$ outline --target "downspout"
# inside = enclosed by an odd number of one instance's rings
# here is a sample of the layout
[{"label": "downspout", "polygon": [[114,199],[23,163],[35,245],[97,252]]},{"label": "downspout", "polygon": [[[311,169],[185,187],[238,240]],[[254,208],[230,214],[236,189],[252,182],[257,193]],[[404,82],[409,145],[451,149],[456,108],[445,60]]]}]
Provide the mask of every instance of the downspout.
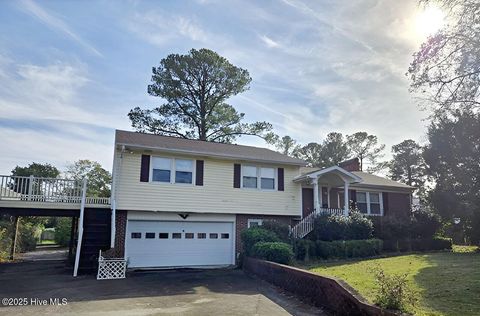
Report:
[{"label": "downspout", "polygon": [[78,224],[78,233],[77,246],[75,258],[74,272],[72,276],[77,277],[78,273],[79,264],[83,234],[83,228],[84,214],[86,195],[87,184],[87,180],[85,177],[83,180],[82,194],[80,212]]}]

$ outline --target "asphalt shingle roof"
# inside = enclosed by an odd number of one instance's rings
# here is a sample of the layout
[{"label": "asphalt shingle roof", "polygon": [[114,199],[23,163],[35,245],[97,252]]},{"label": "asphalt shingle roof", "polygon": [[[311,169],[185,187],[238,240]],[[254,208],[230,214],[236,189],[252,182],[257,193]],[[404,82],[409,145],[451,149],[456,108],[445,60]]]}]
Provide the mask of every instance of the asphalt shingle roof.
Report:
[{"label": "asphalt shingle roof", "polygon": [[269,149],[257,147],[240,145],[219,143],[179,138],[177,137],[165,136],[120,130],[116,130],[115,144],[150,149],[156,149],[177,152],[190,153],[208,156],[233,158],[241,160],[260,161],[303,166],[307,164],[305,161],[282,154]]}]

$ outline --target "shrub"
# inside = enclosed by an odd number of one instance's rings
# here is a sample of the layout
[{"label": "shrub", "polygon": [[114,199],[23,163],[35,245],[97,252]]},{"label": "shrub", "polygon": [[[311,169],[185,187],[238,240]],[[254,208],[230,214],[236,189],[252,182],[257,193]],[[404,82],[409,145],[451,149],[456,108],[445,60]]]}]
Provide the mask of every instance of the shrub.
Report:
[{"label": "shrub", "polygon": [[345,239],[349,240],[353,240],[366,239],[372,238],[373,228],[373,224],[371,220],[358,212],[351,212],[348,218],[347,225],[345,233]]},{"label": "shrub", "polygon": [[373,269],[373,270],[378,288],[375,299],[375,303],[381,307],[386,309],[399,310],[405,311],[407,302],[414,305],[415,299],[412,290],[409,288],[407,280],[408,274],[396,275],[387,275],[381,268],[377,267]]},{"label": "shrub", "polygon": [[9,238],[7,236],[7,230],[4,228],[0,227],[0,262],[7,260],[9,256],[8,245]]},{"label": "shrub", "polygon": [[414,211],[411,220],[411,238],[432,238],[435,234],[441,227],[441,222],[439,216],[427,209],[423,208]]},{"label": "shrub", "polygon": [[278,221],[274,220],[264,220],[262,225],[261,228],[274,232],[279,238],[282,241],[286,242],[290,242],[290,229],[288,225]]},{"label": "shrub", "polygon": [[398,217],[396,216],[385,216],[375,220],[374,233],[374,237],[384,240],[389,240],[406,239],[410,238],[411,221],[409,217],[403,216]]},{"label": "shrub", "polygon": [[378,255],[381,253],[383,244],[381,240],[375,239],[370,239],[366,240],[358,240],[336,241],[329,242],[323,241],[316,241],[316,255],[320,258],[326,259],[337,258],[365,257]]},{"label": "shrub", "polygon": [[278,236],[274,232],[258,227],[252,227],[245,230],[241,233],[241,237],[244,249],[246,256],[251,255],[251,251],[254,245],[259,242],[278,242],[279,240]]},{"label": "shrub", "polygon": [[340,240],[367,239],[372,237],[373,227],[372,221],[359,212],[351,212],[348,217],[342,216],[338,216],[320,215],[315,218],[314,230],[310,237],[315,240],[329,241]]},{"label": "shrub", "polygon": [[72,220],[71,219],[66,217],[63,217],[58,219],[56,224],[55,231],[54,239],[56,243],[62,246],[66,246],[69,244],[70,238]]},{"label": "shrub", "polygon": [[293,258],[293,252],[291,247],[289,244],[281,242],[257,242],[253,247],[251,251],[253,257],[283,264],[287,264],[291,262]]},{"label": "shrub", "polygon": [[37,242],[39,238],[41,231],[40,227],[32,223],[28,222],[25,223],[21,220],[20,220],[17,233],[17,245],[16,252],[24,252],[31,251],[35,250]]},{"label": "shrub", "polygon": [[295,246],[295,256],[297,260],[309,261],[312,257],[313,258],[317,257],[316,249],[316,245],[314,241],[306,239],[300,239],[296,241]]}]

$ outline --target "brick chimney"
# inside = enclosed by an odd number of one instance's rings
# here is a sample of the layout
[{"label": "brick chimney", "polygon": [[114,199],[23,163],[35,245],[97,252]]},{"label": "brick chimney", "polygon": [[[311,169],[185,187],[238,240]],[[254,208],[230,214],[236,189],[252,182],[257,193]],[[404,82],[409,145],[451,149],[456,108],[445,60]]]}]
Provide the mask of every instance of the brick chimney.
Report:
[{"label": "brick chimney", "polygon": [[357,158],[353,158],[339,163],[339,167],[340,167],[348,171],[360,171],[360,166],[359,159]]}]

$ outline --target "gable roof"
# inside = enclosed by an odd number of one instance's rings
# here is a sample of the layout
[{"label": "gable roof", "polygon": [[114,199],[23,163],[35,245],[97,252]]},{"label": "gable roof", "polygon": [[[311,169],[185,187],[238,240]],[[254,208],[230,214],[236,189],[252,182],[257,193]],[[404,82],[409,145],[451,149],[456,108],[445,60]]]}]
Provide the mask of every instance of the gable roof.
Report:
[{"label": "gable roof", "polygon": [[176,153],[192,154],[231,159],[284,164],[292,165],[305,166],[306,162],[300,159],[295,158],[264,148],[249,146],[230,144],[211,142],[174,137],[119,130],[116,130],[115,141],[116,145],[125,146],[134,149],[161,150]]},{"label": "gable roof", "polygon": [[386,187],[402,189],[413,190],[414,188],[410,186],[390,179],[371,174],[366,172],[358,171],[350,171],[354,174],[361,178],[362,182],[354,185],[360,187],[366,186],[379,187]]},{"label": "gable roof", "polygon": [[346,178],[350,180],[350,183],[357,183],[362,181],[362,178],[352,172],[346,170],[338,166],[332,166],[327,168],[321,169],[317,169],[298,176],[294,178],[294,181],[301,181],[307,178],[311,178],[311,179],[315,178],[331,173],[335,173],[341,175],[341,177],[345,179]]}]

